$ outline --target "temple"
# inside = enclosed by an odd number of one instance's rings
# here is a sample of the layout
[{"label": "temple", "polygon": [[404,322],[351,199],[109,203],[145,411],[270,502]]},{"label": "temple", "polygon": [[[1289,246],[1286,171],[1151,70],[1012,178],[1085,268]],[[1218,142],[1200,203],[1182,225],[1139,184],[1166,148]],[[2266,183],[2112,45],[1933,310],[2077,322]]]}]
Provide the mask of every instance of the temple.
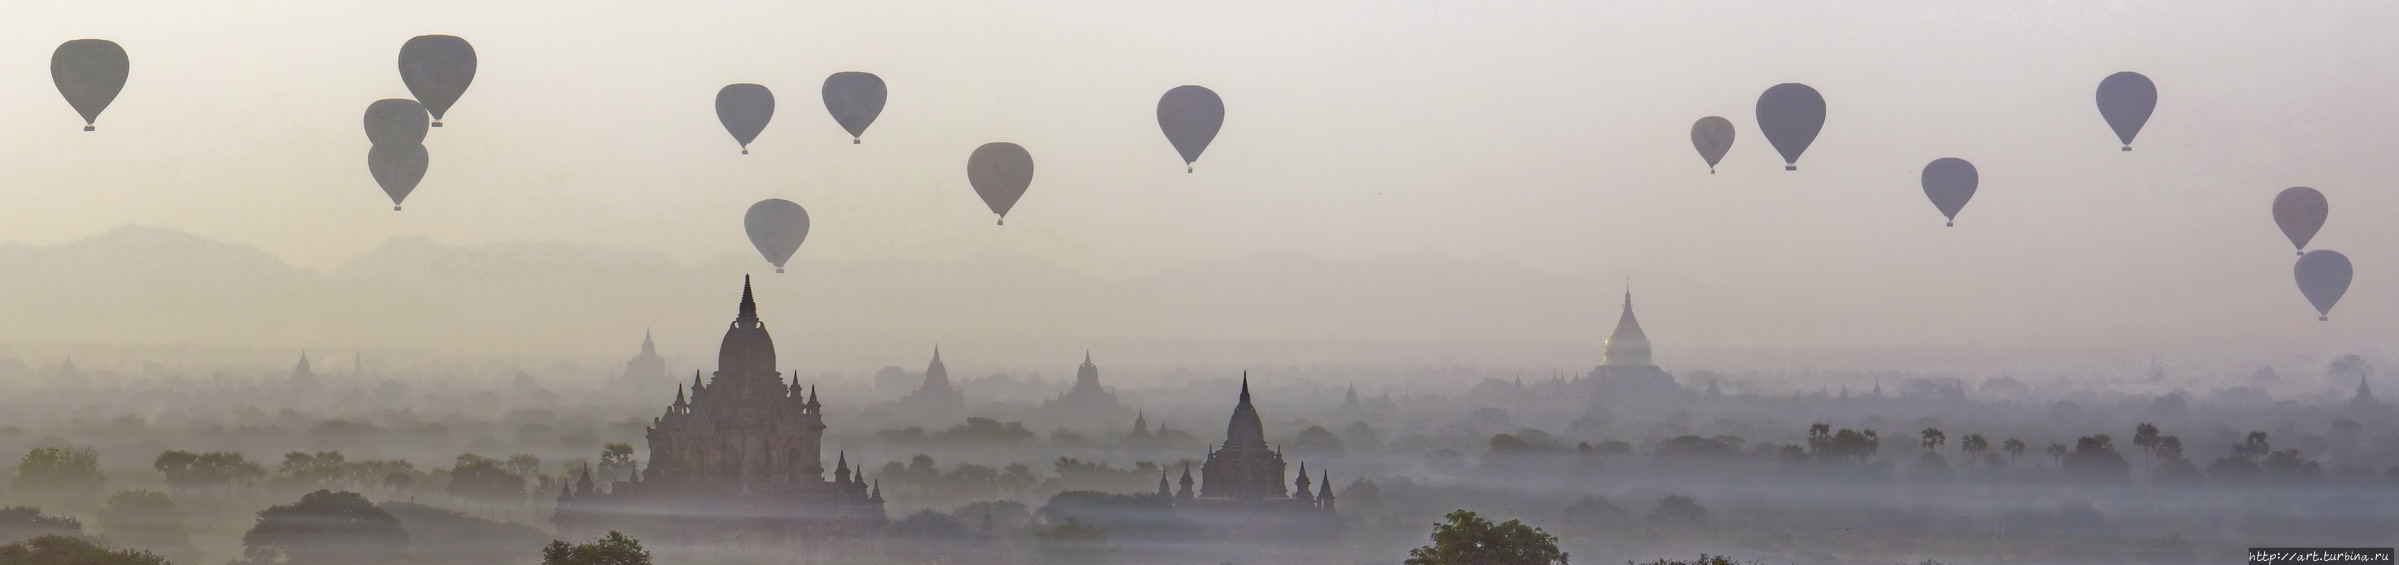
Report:
[{"label": "temple", "polygon": [[653,386],[662,388],[667,381],[671,380],[668,374],[664,358],[657,354],[655,345],[649,332],[646,330],[639,354],[627,360],[623,371],[610,385],[632,389],[648,388]]},{"label": "temple", "polygon": [[1252,403],[1247,377],[1245,373],[1239,399],[1229,422],[1225,441],[1222,446],[1209,452],[1202,468],[1203,485],[1199,497],[1250,500],[1289,497],[1282,485],[1286,464],[1279,452],[1270,448],[1265,441],[1262,423]]},{"label": "temple", "polygon": [[1587,376],[1593,379],[1642,382],[1655,385],[1661,378],[1665,384],[1672,384],[1672,378],[1653,363],[1651,342],[1635,317],[1629,289],[1624,295],[1621,313],[1615,329],[1603,344],[1600,362]]},{"label": "temple", "polygon": [[[1261,418],[1252,401],[1246,372],[1240,395],[1228,424],[1225,442],[1206,453],[1196,494],[1192,491],[1193,480],[1187,467],[1180,482],[1181,489],[1173,494],[1176,512],[1187,516],[1203,528],[1223,536],[1238,538],[1278,538],[1322,539],[1342,529],[1329,473],[1320,468],[1321,477],[1310,477],[1303,462],[1295,478],[1287,473],[1283,455],[1266,442]],[[1161,476],[1158,495],[1168,495],[1168,482]]]},{"label": "temple", "polygon": [[629,479],[595,486],[588,473],[560,493],[553,521],[562,536],[572,539],[588,538],[619,529],[640,538],[702,543],[744,539],[776,546],[815,545],[821,540],[865,539],[886,521],[882,498],[862,473],[854,474],[843,456],[826,481],[821,452],[824,423],[822,406],[813,392],[781,377],[772,340],[760,318],[746,277],[739,312],[721,342],[717,369],[706,384],[696,372],[687,393],[683,390],[646,431],[649,461]]},{"label": "temple", "polygon": [[965,408],[963,393],[950,382],[937,345],[932,354],[932,358],[924,373],[924,379],[919,388],[900,399],[896,408],[903,410],[939,413],[945,415],[952,415]]},{"label": "temple", "polygon": [[1078,368],[1076,380],[1070,389],[1055,399],[1045,402],[1044,408],[1090,411],[1103,410],[1119,410],[1123,408],[1114,393],[1107,390],[1100,384],[1098,370],[1087,350],[1085,359]]}]

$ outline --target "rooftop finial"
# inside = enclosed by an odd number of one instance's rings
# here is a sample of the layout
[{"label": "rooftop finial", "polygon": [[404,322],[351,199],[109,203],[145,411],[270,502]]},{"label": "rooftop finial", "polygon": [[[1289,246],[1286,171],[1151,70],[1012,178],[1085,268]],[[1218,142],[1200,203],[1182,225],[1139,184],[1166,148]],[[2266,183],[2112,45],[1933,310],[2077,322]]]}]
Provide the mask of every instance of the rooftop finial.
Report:
[{"label": "rooftop finial", "polygon": [[750,277],[745,274],[742,299],[739,306],[739,313],[736,322],[748,322],[755,323],[757,319],[757,310],[752,290]]},{"label": "rooftop finial", "polygon": [[1240,395],[1240,402],[1245,404],[1250,402],[1250,392],[1247,372],[1246,369],[1243,373],[1242,387]]}]

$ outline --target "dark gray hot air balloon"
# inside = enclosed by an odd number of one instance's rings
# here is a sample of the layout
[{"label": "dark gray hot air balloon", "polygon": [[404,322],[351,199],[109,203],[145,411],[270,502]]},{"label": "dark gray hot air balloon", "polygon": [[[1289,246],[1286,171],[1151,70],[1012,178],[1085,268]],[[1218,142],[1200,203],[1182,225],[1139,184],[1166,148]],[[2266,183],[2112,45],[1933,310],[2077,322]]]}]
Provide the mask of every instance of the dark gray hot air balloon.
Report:
[{"label": "dark gray hot air balloon", "polygon": [[1028,188],[1034,172],[1034,164],[1028,151],[1013,143],[995,142],[982,145],[971,154],[968,165],[968,175],[970,184],[991,210],[1000,217],[999,225],[1004,225],[1004,217]]},{"label": "dark gray hot air balloon", "polygon": [[2327,321],[2329,312],[2343,295],[2351,282],[2353,272],[2351,262],[2343,255],[2334,251],[2319,249],[2302,254],[2294,266],[2295,279],[2302,293],[2320,313],[2319,321]]},{"label": "dark gray hot air balloon", "polygon": [[745,213],[744,224],[746,233],[757,250],[782,273],[785,264],[804,242],[810,227],[810,220],[806,211],[798,204],[782,199],[769,199],[757,202]]},{"label": "dark gray hot air balloon", "polygon": [[429,155],[422,143],[378,145],[371,148],[368,157],[368,168],[375,180],[393,201],[395,211],[399,211],[403,200],[410,194],[425,175],[429,165]]},{"label": "dark gray hot air balloon", "polygon": [[1195,162],[1220,130],[1226,112],[1220,97],[1210,89],[1194,85],[1182,85],[1169,90],[1160,99],[1156,112],[1160,128],[1186,163],[1188,172],[1192,172],[1191,164]]},{"label": "dark gray hot air balloon", "polygon": [[1926,165],[1921,174],[1921,181],[1924,192],[1933,203],[1950,221],[1947,225],[1954,227],[1954,218],[1975,193],[1979,182],[1978,170],[1970,163],[1959,158],[1940,158]]},{"label": "dark gray hot air balloon", "polygon": [[370,104],[364,115],[364,128],[371,143],[378,146],[389,145],[420,145],[428,133],[428,121],[426,109],[416,101],[407,99],[383,99]]},{"label": "dark gray hot air balloon", "polygon": [[1728,151],[1734,141],[1735,131],[1732,123],[1727,119],[1716,116],[1709,116],[1696,120],[1691,129],[1691,142],[1709,166],[1710,173],[1714,174],[1714,168]]},{"label": "dark gray hot air balloon", "polygon": [[2322,193],[2309,187],[2289,187],[2280,192],[2273,201],[2272,210],[2275,222],[2297,249],[2303,249],[2322,226],[2328,216],[2328,203]]},{"label": "dark gray hot air balloon", "polygon": [[63,43],[54,52],[50,67],[55,86],[87,123],[83,131],[96,131],[95,120],[119,94],[126,83],[129,73],[129,60],[125,51],[115,42],[97,39],[79,39]]},{"label": "dark gray hot air balloon", "polygon": [[2099,110],[2105,120],[2118,137],[2123,146],[2122,151],[2131,151],[2129,145],[2151,115],[2156,105],[2157,93],[2154,83],[2142,74],[2127,71],[2113,74],[2103,79],[2097,90],[2096,99]]},{"label": "dark gray hot air balloon", "polygon": [[404,84],[429,112],[433,119],[430,127],[442,127],[441,120],[447,111],[463,94],[473,80],[477,65],[476,53],[468,42],[459,37],[446,35],[415,36],[404,43],[398,58],[398,68]]},{"label": "dark gray hot air balloon", "polygon": [[775,102],[771,91],[762,85],[746,83],[728,85],[720,89],[715,102],[715,107],[721,123],[742,147],[742,154],[748,154],[746,147],[760,134],[770,121],[774,110]]},{"label": "dark gray hot air balloon", "polygon": [[884,108],[887,98],[887,88],[883,80],[871,73],[850,71],[835,73],[827,78],[822,87],[822,98],[829,112],[839,125],[852,135],[854,144],[863,142],[859,139]]},{"label": "dark gray hot air balloon", "polygon": [[1760,97],[1755,108],[1761,132],[1786,161],[1786,170],[1796,170],[1795,162],[1819,134],[1826,117],[1825,101],[1815,89],[1800,83],[1784,83],[1769,88]]}]

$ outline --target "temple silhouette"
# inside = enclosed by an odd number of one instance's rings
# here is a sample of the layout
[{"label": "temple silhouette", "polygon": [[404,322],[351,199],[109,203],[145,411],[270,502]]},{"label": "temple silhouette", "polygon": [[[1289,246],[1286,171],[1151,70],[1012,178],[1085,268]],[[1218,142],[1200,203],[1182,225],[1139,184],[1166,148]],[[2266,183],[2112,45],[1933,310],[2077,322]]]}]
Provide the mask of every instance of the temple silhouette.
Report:
[{"label": "temple silhouette", "polygon": [[[1310,477],[1303,462],[1291,480],[1281,451],[1267,443],[1261,418],[1253,403],[1245,371],[1239,398],[1228,423],[1225,443],[1209,450],[1202,465],[1197,490],[1187,465],[1179,481],[1180,490],[1171,491],[1176,512],[1216,536],[1232,538],[1278,538],[1318,539],[1338,533],[1342,529],[1329,470],[1319,468],[1320,477]],[[1167,480],[1162,475],[1156,495],[1171,496]]]},{"label": "temple silhouette", "polygon": [[813,390],[783,379],[777,369],[775,347],[760,317],[746,276],[738,313],[721,342],[717,372],[704,384],[696,371],[687,396],[683,390],[646,431],[649,461],[629,479],[596,486],[588,470],[559,494],[553,522],[562,537],[581,540],[619,529],[640,538],[688,542],[753,542],[759,545],[814,548],[830,543],[837,552],[872,535],[887,520],[880,491],[840,457],[828,482],[821,457],[824,411]]}]

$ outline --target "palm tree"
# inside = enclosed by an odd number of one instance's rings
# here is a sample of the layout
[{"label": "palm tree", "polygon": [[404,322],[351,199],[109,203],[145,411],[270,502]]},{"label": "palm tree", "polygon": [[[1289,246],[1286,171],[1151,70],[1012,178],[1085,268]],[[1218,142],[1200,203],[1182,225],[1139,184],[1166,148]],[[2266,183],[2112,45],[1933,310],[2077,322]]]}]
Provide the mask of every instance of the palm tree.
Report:
[{"label": "palm tree", "polygon": [[2134,445],[2154,457],[2160,441],[2160,430],[2151,423],[2144,422],[2137,425],[2133,441]]},{"label": "palm tree", "polygon": [[1984,437],[1978,434],[1970,434],[1963,439],[1961,443],[1961,448],[1971,456],[1978,456],[1989,449],[1989,443]]},{"label": "palm tree", "polygon": [[1920,432],[1922,440],[1921,443],[1924,448],[1930,450],[1934,450],[1946,443],[1946,437],[1944,433],[1937,428],[1926,428]]},{"label": "palm tree", "polygon": [[2069,449],[2065,445],[2056,443],[2052,443],[2046,449],[2047,454],[2053,457],[2053,462],[2062,466],[2062,459],[2069,453]]},{"label": "palm tree", "polygon": [[2002,445],[2002,449],[2008,454],[2011,464],[2028,449],[2028,445],[2020,439],[2012,438],[2007,438]]}]

